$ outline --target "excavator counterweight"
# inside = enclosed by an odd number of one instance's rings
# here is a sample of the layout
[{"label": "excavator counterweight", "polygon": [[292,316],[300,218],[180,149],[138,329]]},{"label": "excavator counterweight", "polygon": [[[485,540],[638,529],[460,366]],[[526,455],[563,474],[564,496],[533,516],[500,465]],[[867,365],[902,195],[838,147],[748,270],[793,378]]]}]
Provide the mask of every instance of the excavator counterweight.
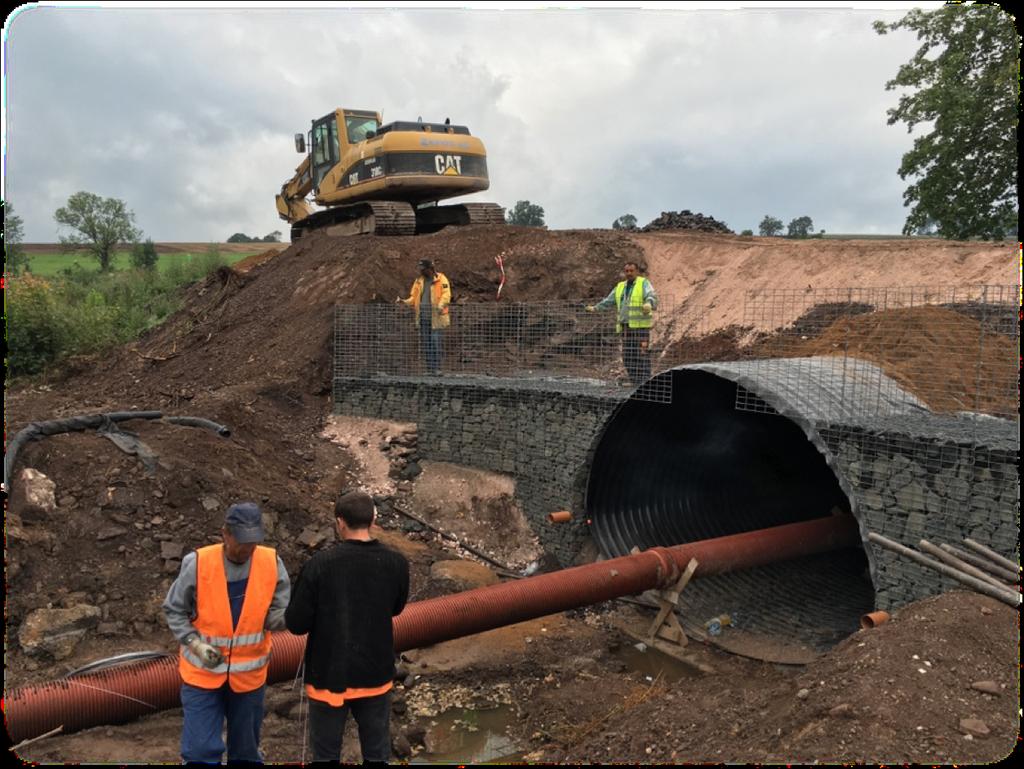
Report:
[{"label": "excavator counterweight", "polygon": [[485,146],[462,125],[399,121],[383,125],[380,112],[340,108],[313,122],[308,137],[296,134],[296,150],[307,154],[291,178],[283,185],[276,201],[280,217],[291,225],[291,240],[296,240],[312,230],[326,228],[333,235],[409,235],[434,232],[446,226],[505,223],[503,208],[494,203],[437,204],[442,200],[486,190],[489,184]]}]

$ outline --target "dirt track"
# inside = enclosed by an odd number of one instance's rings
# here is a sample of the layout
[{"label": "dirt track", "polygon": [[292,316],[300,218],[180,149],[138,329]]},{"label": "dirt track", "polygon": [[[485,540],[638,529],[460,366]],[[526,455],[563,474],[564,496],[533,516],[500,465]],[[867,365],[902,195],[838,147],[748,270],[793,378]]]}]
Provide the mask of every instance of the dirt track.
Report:
[{"label": "dirt track", "polygon": [[[742,324],[742,289],[763,287],[1011,283],[1013,253],[1004,246],[896,241],[780,241],[687,233],[624,234],[605,231],[556,232],[484,227],[420,237],[338,240],[315,235],[242,273],[226,269],[190,290],[186,308],[136,343],[103,359],[74,361],[59,376],[20,386],[8,394],[8,436],[32,420],[105,410],[152,408],[215,419],[232,427],[232,438],[170,425],[140,425],[137,432],[162,458],[154,476],[95,434],[58,436],[25,448],[18,467],[36,467],[56,481],[59,509],[51,515],[21,516],[19,494],[12,495],[8,517],[6,686],[51,679],[94,659],[131,650],[173,647],[158,608],[174,571],[159,558],[162,541],[196,548],[219,529],[223,505],[236,498],[258,499],[273,519],[275,541],[293,575],[311,551],[299,537],[328,528],[330,503],[338,488],[365,476],[356,451],[321,436],[329,410],[330,307],[336,302],[388,301],[409,289],[418,257],[429,256],[452,278],[457,302],[493,301],[499,278],[493,257],[502,255],[508,276],[503,301],[582,300],[607,294],[625,259],[645,260],[658,291],[707,309],[705,331]],[[437,687],[471,684],[485,701],[512,686],[505,698],[530,706],[516,729],[532,757],[553,760],[792,760],[991,761],[1008,754],[1018,729],[1016,713],[1017,614],[972,595],[953,596],[907,608],[888,625],[844,645],[805,671],[783,670],[706,650],[718,673],[711,681],[684,681],[647,693],[644,676],[624,670],[615,650],[624,644],[597,610],[551,620],[555,632],[518,628],[463,643],[491,651],[456,669],[424,668],[420,674]],[[133,724],[40,741],[25,753],[31,760],[175,761],[180,717],[173,710]],[[17,648],[17,630],[33,607],[95,603],[105,611],[104,628],[60,662],[29,658]],[[414,594],[419,597],[445,590],[429,577],[431,563],[456,556],[439,541],[393,520],[387,537],[412,557]],[[300,758],[294,693],[280,686],[273,694],[264,740],[271,761]],[[959,718],[984,719],[991,735],[967,741],[959,730]],[[967,688],[984,677],[997,681],[1005,693],[991,696]],[[915,654],[934,663],[935,675],[918,674],[905,660]],[[875,662],[860,658],[877,646]],[[798,688],[813,692],[797,701]]]}]

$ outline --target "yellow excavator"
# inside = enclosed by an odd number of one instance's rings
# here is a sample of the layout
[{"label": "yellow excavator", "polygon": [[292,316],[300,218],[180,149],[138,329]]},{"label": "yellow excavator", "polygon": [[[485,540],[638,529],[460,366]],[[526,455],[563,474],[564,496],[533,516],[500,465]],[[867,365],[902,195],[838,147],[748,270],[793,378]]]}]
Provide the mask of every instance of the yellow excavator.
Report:
[{"label": "yellow excavator", "polygon": [[[313,122],[308,135],[295,134],[296,152],[307,154],[275,199],[280,217],[291,225],[292,242],[315,229],[328,228],[331,235],[409,235],[434,232],[448,225],[505,224],[504,209],[495,203],[466,203],[459,205],[437,205],[442,200],[484,190],[489,187],[485,147],[465,126],[435,123],[399,121],[383,125],[381,112],[340,108]],[[312,201],[325,208],[317,211],[307,198],[312,194]]]}]

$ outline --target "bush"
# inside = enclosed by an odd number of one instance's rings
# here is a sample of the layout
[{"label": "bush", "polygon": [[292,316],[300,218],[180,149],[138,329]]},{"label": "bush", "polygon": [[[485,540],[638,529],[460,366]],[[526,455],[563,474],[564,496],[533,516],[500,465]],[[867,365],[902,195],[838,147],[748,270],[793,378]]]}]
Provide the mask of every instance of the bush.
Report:
[{"label": "bush", "polygon": [[58,358],[66,347],[66,337],[61,304],[51,283],[43,279],[27,275],[23,277],[9,279],[8,287],[8,345],[9,367],[12,375],[24,375],[38,373],[49,363]]},{"label": "bush", "polygon": [[740,235],[743,236],[753,236],[753,231],[750,229],[746,229],[741,231]]},{"label": "bush", "polygon": [[73,264],[61,270],[57,277],[49,281],[31,276],[11,279],[8,297],[8,338],[11,374],[20,376],[38,373],[48,365],[68,355],[100,353],[131,340],[164,320],[180,307],[181,289],[227,264],[215,245],[206,251],[189,261],[174,259],[165,271],[143,269],[101,273]]},{"label": "bush", "polygon": [[133,247],[131,255],[132,263],[134,267],[142,269],[151,270],[155,269],[157,263],[159,258],[152,240],[148,238],[144,243],[136,243]]}]

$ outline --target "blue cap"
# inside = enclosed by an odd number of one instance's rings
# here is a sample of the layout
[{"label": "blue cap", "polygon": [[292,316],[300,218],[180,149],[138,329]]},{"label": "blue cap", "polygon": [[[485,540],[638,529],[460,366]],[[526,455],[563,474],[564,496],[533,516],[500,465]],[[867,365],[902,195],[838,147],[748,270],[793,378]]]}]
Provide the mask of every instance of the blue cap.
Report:
[{"label": "blue cap", "polygon": [[265,537],[262,521],[262,515],[259,507],[256,503],[248,502],[242,502],[231,505],[228,509],[225,520],[225,524],[235,539],[240,543],[255,543],[262,542]]}]

